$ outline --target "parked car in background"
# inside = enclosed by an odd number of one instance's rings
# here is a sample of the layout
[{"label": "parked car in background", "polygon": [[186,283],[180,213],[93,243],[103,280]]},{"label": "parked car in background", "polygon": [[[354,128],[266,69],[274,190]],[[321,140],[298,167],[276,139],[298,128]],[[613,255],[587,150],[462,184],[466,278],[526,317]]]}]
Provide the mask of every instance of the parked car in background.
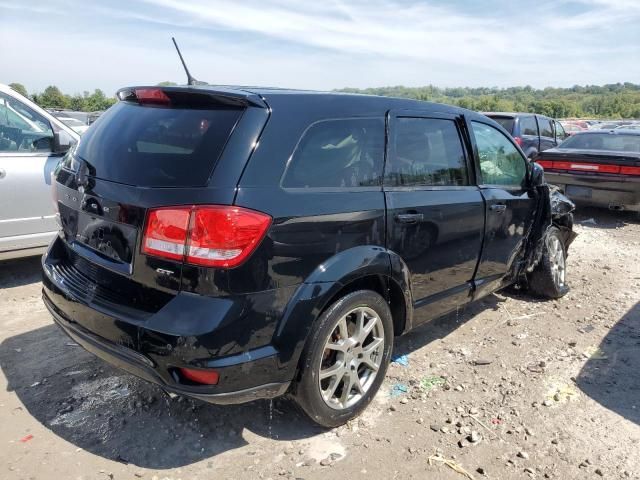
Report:
[{"label": "parked car in background", "polygon": [[615,129],[607,132],[600,130],[591,130],[575,134],[556,148],[545,151],[535,160],[545,169],[545,177],[548,182],[557,186],[577,204],[598,206],[615,210],[628,210],[640,212],[640,131],[636,130]]},{"label": "parked car in background", "polygon": [[560,143],[568,136],[560,122],[545,116],[541,115],[526,113],[490,112],[486,112],[485,115],[502,125],[512,136],[525,153],[528,159],[535,159],[539,152],[555,147]]},{"label": "parked car in background", "polygon": [[585,131],[589,128],[587,128],[583,127],[578,124],[569,122],[561,122],[561,123],[568,137],[578,132]]},{"label": "parked car in background", "polygon": [[390,361],[395,336],[516,282],[543,297],[559,298],[566,292],[566,250],[572,240],[572,202],[543,183],[543,170],[525,156],[511,136],[489,118],[467,110],[406,99],[269,89],[204,86],[162,87],[129,87],[118,92],[120,101],[101,116],[98,128],[91,128],[59,166],[54,187],[62,228],[43,259],[43,298],[56,323],[83,347],[104,359],[168,390],[214,403],[237,403],[290,393],[313,421],[326,426],[342,425],[364,409],[379,389]]},{"label": "parked car in background", "polygon": [[0,260],[42,253],[58,229],[51,194],[51,174],[59,161],[73,143],[77,142],[79,135],[71,128],[29,100],[7,86],[0,84]]},{"label": "parked car in background", "polygon": [[75,118],[69,117],[58,116],[57,118],[68,126],[72,128],[75,132],[81,135],[90,127],[86,124]]}]

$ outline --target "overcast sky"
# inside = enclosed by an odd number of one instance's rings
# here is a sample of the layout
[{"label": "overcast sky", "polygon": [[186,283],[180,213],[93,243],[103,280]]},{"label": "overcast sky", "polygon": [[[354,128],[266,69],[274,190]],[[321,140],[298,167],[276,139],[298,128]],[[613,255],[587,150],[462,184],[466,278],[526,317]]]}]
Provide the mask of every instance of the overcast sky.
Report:
[{"label": "overcast sky", "polygon": [[22,82],[31,93],[54,83],[68,94],[100,87],[111,95],[118,87],[171,80],[183,83],[185,78],[169,37],[176,36],[193,76],[210,83],[263,85],[319,89],[397,85],[416,86],[432,84],[439,86],[511,86],[528,84],[536,87],[629,82],[640,83],[640,0],[484,0],[324,0],[315,2],[300,0],[116,0],[109,2],[78,0],[0,0],[0,83]]}]

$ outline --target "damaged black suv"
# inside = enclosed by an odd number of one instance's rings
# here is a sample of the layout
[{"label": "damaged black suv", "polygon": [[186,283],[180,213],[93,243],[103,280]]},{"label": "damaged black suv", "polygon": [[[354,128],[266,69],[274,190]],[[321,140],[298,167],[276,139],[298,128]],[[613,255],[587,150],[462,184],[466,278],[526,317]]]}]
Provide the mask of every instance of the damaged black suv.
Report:
[{"label": "damaged black suv", "polygon": [[327,427],[342,424],[364,410],[381,385],[392,353],[394,337],[507,286],[517,284],[537,295],[556,298],[565,293],[566,250],[573,239],[571,202],[546,186],[541,168],[529,160],[505,130],[487,117],[459,108],[404,99],[342,94],[237,87],[192,86],[188,87],[132,87],[118,91],[119,102],[98,119],[55,171],[54,192],[61,228],[43,259],[44,301],[59,326],[78,343],[97,356],[168,391],[216,403],[237,403],[289,393],[314,421]]}]

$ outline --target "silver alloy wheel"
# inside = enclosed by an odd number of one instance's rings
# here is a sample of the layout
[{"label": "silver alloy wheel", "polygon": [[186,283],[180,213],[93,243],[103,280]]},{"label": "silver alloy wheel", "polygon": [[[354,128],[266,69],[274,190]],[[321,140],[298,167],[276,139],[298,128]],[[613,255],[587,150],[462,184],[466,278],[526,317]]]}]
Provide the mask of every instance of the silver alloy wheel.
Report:
[{"label": "silver alloy wheel", "polygon": [[318,372],[318,383],[322,398],[329,407],[339,410],[349,408],[359,401],[371,387],[375,380],[381,365],[384,349],[384,329],[381,319],[375,311],[368,307],[360,306],[351,310],[338,321],[326,340]]},{"label": "silver alloy wheel", "polygon": [[565,283],[565,265],[564,250],[560,240],[556,235],[550,236],[548,241],[549,255],[552,276],[554,282],[557,287],[562,287]]}]

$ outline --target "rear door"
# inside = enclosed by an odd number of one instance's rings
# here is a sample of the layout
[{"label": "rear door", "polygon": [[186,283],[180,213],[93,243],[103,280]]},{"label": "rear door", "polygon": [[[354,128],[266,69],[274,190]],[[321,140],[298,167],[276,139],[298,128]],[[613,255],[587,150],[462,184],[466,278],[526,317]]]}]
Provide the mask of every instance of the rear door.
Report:
[{"label": "rear door", "polygon": [[511,139],[493,126],[480,120],[475,120],[470,123],[478,163],[477,174],[478,182],[486,207],[486,222],[482,252],[475,278],[477,298],[500,287],[512,271],[512,267],[520,258],[531,221],[535,204],[527,188],[527,169],[526,160]]},{"label": "rear door", "polygon": [[416,309],[414,319],[416,324],[433,318],[469,301],[472,279],[481,247],[484,219],[483,200],[478,188],[472,185],[472,173],[463,138],[464,120],[461,116],[433,113],[395,112],[390,115],[388,152],[385,170],[384,187],[387,205],[387,236],[389,248],[400,255],[410,269],[412,290],[416,307],[429,305],[428,308]]},{"label": "rear door", "polygon": [[540,137],[540,146],[539,151],[543,151],[552,148],[556,145],[556,141],[554,131],[553,122],[550,118],[538,115],[536,116],[538,124]]},{"label": "rear door", "polygon": [[0,251],[6,251],[32,248],[46,245],[57,230],[51,193],[51,174],[60,158],[53,151],[53,131],[50,121],[35,110],[11,95],[0,92]]}]

